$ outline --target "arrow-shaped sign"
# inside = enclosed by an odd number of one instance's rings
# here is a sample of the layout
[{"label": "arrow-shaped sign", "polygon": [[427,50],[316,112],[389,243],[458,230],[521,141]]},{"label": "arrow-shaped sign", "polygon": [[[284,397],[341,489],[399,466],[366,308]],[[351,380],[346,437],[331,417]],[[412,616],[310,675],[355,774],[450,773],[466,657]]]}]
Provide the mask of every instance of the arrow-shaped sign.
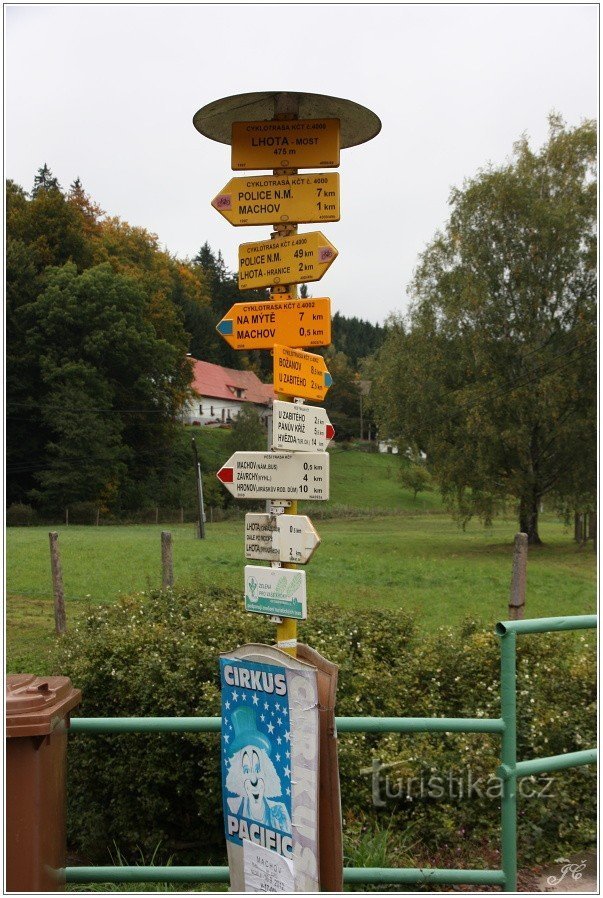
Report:
[{"label": "arrow-shaped sign", "polygon": [[294,397],[303,398],[319,401],[323,400],[333,381],[322,356],[286,346],[275,344],[274,348],[273,383],[275,392]]},{"label": "arrow-shaped sign", "polygon": [[321,541],[308,516],[281,514],[277,516],[265,513],[245,514],[245,557],[254,560],[306,564]]},{"label": "arrow-shaped sign", "polygon": [[240,290],[254,289],[273,285],[318,281],[324,274],[339,253],[336,249],[319,230],[271,240],[239,245],[239,261],[238,284]]},{"label": "arrow-shaped sign", "polygon": [[235,452],[216,475],[234,497],[242,499],[328,500],[329,496],[329,457],[327,452],[280,453],[264,452]]},{"label": "arrow-shaped sign", "polygon": [[270,224],[282,222],[299,223],[339,221],[339,175],[335,173],[313,174],[233,177],[212,201],[212,205],[234,226]]},{"label": "arrow-shaped sign", "polygon": [[277,301],[267,301],[251,303],[238,303],[232,306],[216,328],[233,349],[239,350],[272,348],[275,343],[296,347],[329,345],[331,341],[331,328],[330,299],[326,298],[296,300],[288,294],[282,294],[283,298]]},{"label": "arrow-shaped sign", "polygon": [[324,408],[274,400],[272,411],[272,449],[279,451],[324,451],[330,441],[335,436],[335,431]]},{"label": "arrow-shaped sign", "polygon": [[249,565],[245,567],[245,610],[253,612],[302,620],[307,618],[305,571],[282,568],[271,568]]}]

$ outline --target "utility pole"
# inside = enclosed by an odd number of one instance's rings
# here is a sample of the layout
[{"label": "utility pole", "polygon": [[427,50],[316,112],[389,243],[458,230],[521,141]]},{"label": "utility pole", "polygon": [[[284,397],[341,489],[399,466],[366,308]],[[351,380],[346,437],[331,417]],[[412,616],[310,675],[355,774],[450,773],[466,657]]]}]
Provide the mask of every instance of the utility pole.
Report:
[{"label": "utility pole", "polygon": [[193,436],[192,440],[192,444],[195,460],[196,481],[197,489],[198,511],[198,539],[205,539],[205,518],[203,496],[203,490],[201,470],[195,439]]}]

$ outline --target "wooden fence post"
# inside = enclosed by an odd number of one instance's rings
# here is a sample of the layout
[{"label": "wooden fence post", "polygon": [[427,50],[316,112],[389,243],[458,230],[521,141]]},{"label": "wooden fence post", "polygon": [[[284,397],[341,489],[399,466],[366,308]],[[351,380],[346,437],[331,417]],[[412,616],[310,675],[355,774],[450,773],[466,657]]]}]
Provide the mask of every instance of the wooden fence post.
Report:
[{"label": "wooden fence post", "polygon": [[55,631],[58,635],[64,634],[67,630],[62,572],[57,532],[49,532],[52,581],[53,585],[54,601]]},{"label": "wooden fence post", "polygon": [[159,509],[157,506],[155,509],[155,524],[158,524],[159,522]]},{"label": "wooden fence post", "polygon": [[574,517],[574,540],[580,543],[582,540],[582,516],[579,512],[575,512]]},{"label": "wooden fence post", "polygon": [[69,524],[69,513],[68,506],[65,510],[65,526],[68,526]]},{"label": "wooden fence post", "polygon": [[513,562],[513,569],[511,582],[509,606],[509,620],[519,620],[524,619],[526,591],[526,577],[528,542],[528,536],[524,533],[519,533],[515,535]]},{"label": "wooden fence post", "polygon": [[97,507],[96,514],[96,524],[97,528],[99,526],[100,512],[100,507]]},{"label": "wooden fence post", "polygon": [[167,531],[161,531],[161,538],[162,574],[162,589],[172,588],[174,583],[173,564],[172,539],[171,532]]},{"label": "wooden fence post", "polygon": [[182,507],[180,507],[180,523],[183,524],[184,522],[184,508]]}]

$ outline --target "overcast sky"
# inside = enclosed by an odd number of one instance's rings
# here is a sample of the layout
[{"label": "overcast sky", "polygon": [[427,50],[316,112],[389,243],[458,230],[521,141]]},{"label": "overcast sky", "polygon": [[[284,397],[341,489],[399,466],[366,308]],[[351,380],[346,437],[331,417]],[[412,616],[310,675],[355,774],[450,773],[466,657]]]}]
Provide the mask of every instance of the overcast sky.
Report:
[{"label": "overcast sky", "polygon": [[85,188],[105,211],[156,233],[163,247],[183,258],[193,256],[206,239],[235,272],[238,244],[267,238],[270,227],[231,227],[209,203],[231,177],[229,148],[202,137],[192,126],[192,115],[206,103],[232,94],[268,90],[308,91],[347,98],[368,106],[382,118],[382,131],[372,142],[341,152],[341,222],[300,226],[300,231],[321,229],[340,253],[321,282],[308,285],[312,296],[331,296],[332,310],[378,322],[407,305],[407,286],[420,253],[447,218],[449,190],[488,163],[503,163],[524,131],[537,146],[547,138],[547,113],[556,109],[571,126],[597,115],[598,9],[592,5],[482,5],[222,4],[218,5],[16,5],[6,8],[5,49],[5,174],[30,190],[36,170],[46,161],[64,187],[79,176]]}]

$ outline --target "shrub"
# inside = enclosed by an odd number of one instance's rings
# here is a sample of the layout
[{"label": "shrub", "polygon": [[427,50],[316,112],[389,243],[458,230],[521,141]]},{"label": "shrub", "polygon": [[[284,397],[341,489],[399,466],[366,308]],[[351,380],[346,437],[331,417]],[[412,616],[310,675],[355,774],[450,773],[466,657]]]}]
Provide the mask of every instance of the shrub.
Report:
[{"label": "shrub", "polygon": [[[140,595],[96,612],[62,640],[55,667],[84,691],[79,716],[182,716],[219,714],[218,653],[246,642],[273,642],[274,627],[263,616],[244,613],[241,595],[215,587],[202,592],[172,591]],[[224,852],[217,735],[135,735],[73,736],[69,744],[69,843],[91,859],[100,860],[113,841],[126,851],[138,846],[147,853],[160,841],[167,851],[176,853],[176,863],[200,862],[201,853]],[[403,611],[348,610],[313,601],[310,618],[300,629],[302,638],[340,667],[338,715],[499,717],[499,650],[494,635],[469,622],[456,632],[441,628],[431,635],[415,634],[411,617]],[[402,832],[411,827],[417,857],[462,850],[464,863],[483,864],[479,846],[486,840],[498,847],[500,803],[496,797],[451,798],[418,793],[390,798],[381,782],[382,807],[373,807],[370,770],[373,759],[379,759],[390,777],[427,783],[430,776],[482,779],[494,776],[499,763],[499,737],[474,734],[357,735],[340,736],[340,763],[344,821],[350,832],[389,823]],[[520,639],[518,658],[519,758],[531,758],[595,745],[595,656],[589,638],[558,634]],[[520,800],[520,855],[525,863],[551,858],[594,837],[595,780],[592,767],[557,773],[550,798]]]},{"label": "shrub", "polygon": [[19,503],[13,503],[6,509],[6,526],[30,526],[37,523],[37,514],[33,507],[27,504]]},{"label": "shrub", "polygon": [[69,514],[69,523],[74,524],[91,525],[95,523],[100,503],[92,501],[81,501],[71,503],[68,508]]}]

